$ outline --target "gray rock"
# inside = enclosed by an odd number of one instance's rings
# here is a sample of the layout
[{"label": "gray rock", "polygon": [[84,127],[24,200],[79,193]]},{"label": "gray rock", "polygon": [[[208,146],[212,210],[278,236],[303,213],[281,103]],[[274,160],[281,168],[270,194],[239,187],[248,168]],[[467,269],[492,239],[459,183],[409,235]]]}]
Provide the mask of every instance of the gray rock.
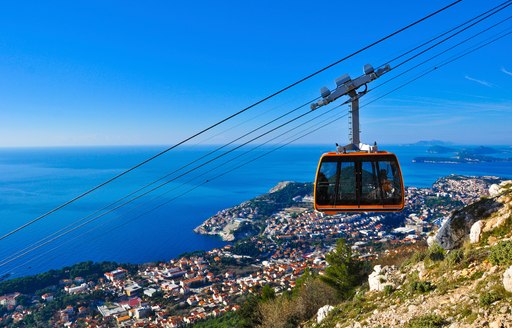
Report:
[{"label": "gray rock", "polygon": [[492,199],[483,199],[458,211],[454,211],[439,230],[435,238],[437,243],[442,247],[447,250],[455,249],[460,247],[469,234],[470,230],[474,223],[483,218],[485,218],[499,210],[504,205]]},{"label": "gray rock", "polygon": [[506,291],[507,290],[508,292],[512,292],[512,266],[511,266],[504,272],[503,277],[503,285]]},{"label": "gray rock", "polygon": [[493,321],[489,323],[489,328],[501,328],[503,327],[502,323],[500,319]]},{"label": "gray rock", "polygon": [[484,222],[481,220],[479,220],[472,225],[470,229],[470,233],[469,237],[470,239],[470,243],[474,244],[475,243],[479,243],[483,226],[484,226]]},{"label": "gray rock", "polygon": [[317,315],[317,323],[320,323],[327,317],[328,313],[334,309],[334,307],[330,305],[325,305],[318,310]]},{"label": "gray rock", "polygon": [[436,243],[436,241],[435,236],[428,236],[427,239],[427,243],[428,247],[430,247]]},{"label": "gray rock", "polygon": [[492,184],[489,188],[489,193],[490,197],[496,197],[500,192],[500,185],[496,184]]}]

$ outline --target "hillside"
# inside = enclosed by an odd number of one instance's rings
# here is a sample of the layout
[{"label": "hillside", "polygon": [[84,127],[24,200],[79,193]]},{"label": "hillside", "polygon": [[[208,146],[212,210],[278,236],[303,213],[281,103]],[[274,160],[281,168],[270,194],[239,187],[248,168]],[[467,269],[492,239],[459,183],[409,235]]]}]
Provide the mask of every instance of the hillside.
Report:
[{"label": "hillside", "polygon": [[[491,197],[485,198],[454,213],[439,233],[449,237],[449,231],[464,235],[464,242],[447,251],[434,242],[426,251],[416,253],[399,266],[376,266],[369,280],[369,288],[361,288],[353,299],[335,306],[326,318],[318,325],[315,320],[308,323],[307,327],[481,327],[512,327],[512,287],[511,283],[512,261],[512,180],[491,187]],[[475,221],[473,224],[465,224],[465,219]]]},{"label": "hillside", "polygon": [[241,204],[221,211],[204,221],[201,225],[194,229],[196,233],[220,236],[225,241],[232,241],[258,234],[263,227],[259,224],[261,220],[277,212],[286,208],[293,207],[312,208],[312,202],[308,201],[306,196],[311,195],[313,191],[313,183],[302,183],[286,181],[280,183],[274,187],[267,193],[263,194]]}]

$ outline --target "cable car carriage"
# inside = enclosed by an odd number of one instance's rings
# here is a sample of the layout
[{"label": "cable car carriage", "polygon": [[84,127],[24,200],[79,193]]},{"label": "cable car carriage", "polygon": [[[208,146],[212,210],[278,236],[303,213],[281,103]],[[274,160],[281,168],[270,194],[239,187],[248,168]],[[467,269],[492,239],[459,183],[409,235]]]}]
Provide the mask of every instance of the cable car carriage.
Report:
[{"label": "cable car carriage", "polygon": [[345,153],[331,152],[323,154],[319,162],[315,182],[314,197],[316,210],[332,214],[338,212],[363,211],[401,211],[404,206],[404,187],[399,163],[395,155],[385,151],[373,152],[357,152]]},{"label": "cable car carriage", "polygon": [[325,87],[321,89],[322,99],[311,105],[312,110],[327,104],[344,95],[350,96],[352,121],[351,134],[350,139],[351,143],[343,147],[337,145],[337,151],[323,154],[318,163],[314,188],[314,209],[331,215],[340,212],[378,212],[401,211],[404,207],[404,185],[400,167],[397,157],[392,153],[385,151],[378,151],[376,143],[372,146],[360,143],[359,132],[359,98],[367,92],[366,87],[363,92],[356,92],[359,87],[375,79],[391,69],[387,66],[376,71],[369,65],[365,65],[364,70],[365,74],[353,81],[346,75],[336,80],[337,88],[332,93]]}]

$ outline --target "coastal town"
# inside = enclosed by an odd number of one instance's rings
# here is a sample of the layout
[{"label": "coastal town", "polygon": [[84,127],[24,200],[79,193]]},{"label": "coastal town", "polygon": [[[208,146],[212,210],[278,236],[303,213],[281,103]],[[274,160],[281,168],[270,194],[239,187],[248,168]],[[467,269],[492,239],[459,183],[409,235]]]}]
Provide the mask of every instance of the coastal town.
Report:
[{"label": "coastal town", "polygon": [[[62,279],[59,283],[40,289],[45,292],[25,293],[16,290],[0,296],[0,326],[9,326],[34,320],[34,314],[48,308],[58,300],[66,297],[76,300],[73,304],[60,303],[63,307],[49,313],[47,319],[53,326],[76,327],[100,327],[107,326],[130,327],[182,327],[239,310],[241,302],[249,296],[258,294],[266,286],[270,286],[277,294],[294,289],[298,278],[308,271],[322,274],[328,264],[324,256],[332,250],[337,238],[345,238],[351,246],[354,255],[360,259],[377,261],[391,252],[399,252],[401,245],[412,245],[423,242],[449,217],[450,213],[487,195],[490,187],[502,180],[496,177],[468,177],[454,175],[436,180],[431,188],[406,187],[406,208],[400,213],[359,213],[327,216],[312,209],[312,196],[301,187],[298,195],[292,194],[286,207],[278,206],[269,216],[251,201],[232,208],[223,210],[205,221],[195,232],[215,235],[235,242],[218,249],[195,252],[170,261],[140,265],[129,269],[123,265],[105,272],[95,280],[79,276]],[[289,188],[297,188],[293,183],[283,183],[269,194],[278,193]],[[244,230],[237,235],[236,229]]]}]

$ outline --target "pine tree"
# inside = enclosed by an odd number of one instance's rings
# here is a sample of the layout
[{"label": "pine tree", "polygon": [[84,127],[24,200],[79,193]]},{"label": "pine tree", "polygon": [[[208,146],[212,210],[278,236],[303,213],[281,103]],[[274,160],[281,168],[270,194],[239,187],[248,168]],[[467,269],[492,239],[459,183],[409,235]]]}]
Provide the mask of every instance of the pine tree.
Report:
[{"label": "pine tree", "polygon": [[326,255],[326,260],[329,264],[325,270],[325,275],[320,276],[323,281],[337,289],[343,299],[349,299],[355,288],[364,280],[363,263],[353,259],[351,249],[344,239],[339,239],[336,244],[336,249]]}]

